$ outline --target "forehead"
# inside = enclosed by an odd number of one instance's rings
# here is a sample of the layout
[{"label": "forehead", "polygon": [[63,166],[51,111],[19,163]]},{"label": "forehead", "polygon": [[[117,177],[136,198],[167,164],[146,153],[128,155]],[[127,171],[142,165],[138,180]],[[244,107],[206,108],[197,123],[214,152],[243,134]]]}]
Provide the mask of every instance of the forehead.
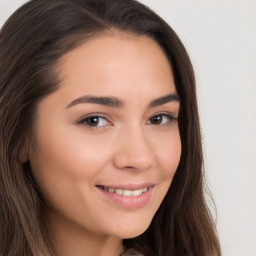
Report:
[{"label": "forehead", "polygon": [[124,97],[131,94],[136,91],[137,95],[142,95],[146,92],[151,92],[157,96],[176,92],[175,87],[172,70],[169,61],[161,47],[152,39],[146,36],[138,36],[130,34],[118,33],[113,34],[104,34],[91,39],[72,50],[60,58],[57,65],[57,70],[60,80],[60,89],[69,90],[74,97],[80,96],[74,94],[103,94],[105,93]]}]

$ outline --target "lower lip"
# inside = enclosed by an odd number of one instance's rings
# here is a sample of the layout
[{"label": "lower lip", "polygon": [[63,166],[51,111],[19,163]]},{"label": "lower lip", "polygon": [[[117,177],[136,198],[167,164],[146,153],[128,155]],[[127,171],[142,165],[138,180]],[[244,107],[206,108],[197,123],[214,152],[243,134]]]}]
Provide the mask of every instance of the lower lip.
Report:
[{"label": "lower lip", "polygon": [[136,209],[141,208],[147,205],[149,202],[152,196],[152,194],[154,187],[150,187],[147,191],[138,196],[125,196],[119,195],[115,193],[111,193],[99,188],[98,189],[108,198],[113,202],[118,205],[125,208]]}]

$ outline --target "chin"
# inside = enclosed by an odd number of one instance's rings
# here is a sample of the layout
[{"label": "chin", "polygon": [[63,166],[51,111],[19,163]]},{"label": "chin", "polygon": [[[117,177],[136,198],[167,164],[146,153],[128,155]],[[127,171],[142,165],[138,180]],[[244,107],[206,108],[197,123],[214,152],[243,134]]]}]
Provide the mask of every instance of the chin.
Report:
[{"label": "chin", "polygon": [[121,228],[119,225],[119,230],[115,232],[117,236],[123,239],[129,239],[134,238],[142,234],[147,230],[150,225],[151,221],[146,223],[139,223],[139,219],[138,222],[135,222],[128,224],[125,225],[125,223]]}]

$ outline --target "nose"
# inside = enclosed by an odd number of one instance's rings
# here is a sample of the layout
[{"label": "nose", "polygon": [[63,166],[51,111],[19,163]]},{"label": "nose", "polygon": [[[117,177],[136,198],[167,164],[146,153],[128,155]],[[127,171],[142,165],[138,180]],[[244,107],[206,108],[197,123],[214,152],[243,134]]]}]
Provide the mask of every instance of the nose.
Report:
[{"label": "nose", "polygon": [[114,159],[114,164],[117,168],[122,169],[128,168],[132,169],[141,170],[146,170],[150,168],[154,163],[154,155],[152,149],[149,144],[143,133],[140,129],[134,129],[131,131],[123,131],[122,134],[118,138]]}]

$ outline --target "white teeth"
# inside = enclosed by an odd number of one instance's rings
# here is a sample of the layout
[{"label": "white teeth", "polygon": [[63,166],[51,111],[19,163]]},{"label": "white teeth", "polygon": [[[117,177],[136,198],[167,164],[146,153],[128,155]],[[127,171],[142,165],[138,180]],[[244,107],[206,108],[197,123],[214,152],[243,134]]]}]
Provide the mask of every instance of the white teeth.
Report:
[{"label": "white teeth", "polygon": [[115,191],[116,190],[112,188],[108,188],[108,192],[114,193]]},{"label": "white teeth", "polygon": [[123,194],[123,190],[121,189],[115,189],[115,193],[121,195]]},{"label": "white teeth", "polygon": [[119,195],[126,196],[137,196],[141,195],[141,194],[146,192],[148,189],[147,187],[142,189],[134,190],[128,190],[118,189],[110,188],[103,186],[102,185],[103,190],[104,190],[111,193],[115,193]]},{"label": "white teeth", "polygon": [[137,196],[141,194],[142,194],[142,189],[138,190],[134,190],[132,193],[133,196]]},{"label": "white teeth", "polygon": [[132,196],[133,192],[132,190],[123,190],[123,191],[122,195],[125,196]]},{"label": "white teeth", "polygon": [[147,188],[143,188],[142,191],[142,192],[146,192],[147,190]]}]

